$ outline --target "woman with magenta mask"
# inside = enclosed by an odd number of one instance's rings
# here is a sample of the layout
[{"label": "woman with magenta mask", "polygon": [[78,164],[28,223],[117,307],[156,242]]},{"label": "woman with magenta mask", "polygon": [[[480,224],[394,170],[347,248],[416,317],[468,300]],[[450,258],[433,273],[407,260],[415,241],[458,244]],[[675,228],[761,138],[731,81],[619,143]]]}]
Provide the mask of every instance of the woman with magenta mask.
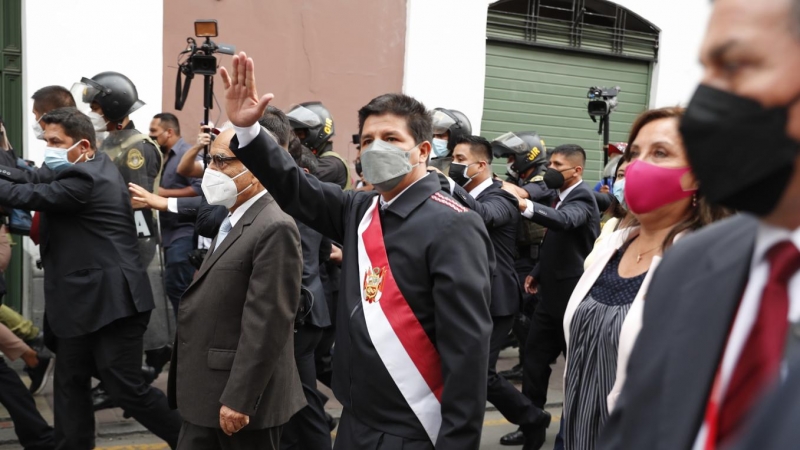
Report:
[{"label": "woman with magenta mask", "polygon": [[564,437],[566,450],[590,450],[594,448],[600,431],[616,401],[623,384],[628,357],[641,327],[642,308],[650,278],[661,259],[661,254],[686,233],[700,228],[727,215],[723,209],[708,205],[698,190],[698,184],[691,170],[679,130],[683,109],[674,107],[647,111],[638,117],[632,127],[623,160],[626,164],[623,193],[629,216],[624,222],[628,225],[599,242],[593,252],[593,260],[576,287],[569,301],[564,320],[564,330],[568,348],[564,384]]}]

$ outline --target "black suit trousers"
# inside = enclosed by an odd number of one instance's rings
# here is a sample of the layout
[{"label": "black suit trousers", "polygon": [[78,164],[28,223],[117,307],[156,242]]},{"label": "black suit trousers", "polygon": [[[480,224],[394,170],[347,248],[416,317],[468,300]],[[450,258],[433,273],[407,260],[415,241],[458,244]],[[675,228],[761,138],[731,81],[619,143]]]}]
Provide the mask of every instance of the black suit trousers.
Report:
[{"label": "black suit trousers", "polygon": [[413,440],[389,434],[375,429],[368,426],[359,420],[348,410],[344,408],[337,431],[337,434],[334,445],[334,450],[434,450],[434,447],[430,440]]},{"label": "black suit trousers", "polygon": [[542,302],[539,302],[532,317],[530,329],[527,338],[523,370],[523,393],[537,408],[544,408],[546,401],[549,382],[552,371],[551,366],[556,360],[560,354],[566,352],[566,344],[563,329],[563,314],[553,314],[549,308],[545,308]]},{"label": "black suit trousers", "polygon": [[54,449],[53,431],[38,411],[32,395],[20,379],[18,374],[6,364],[4,360],[0,357],[0,402],[7,410],[14,424],[14,430],[19,440],[20,445],[27,450],[50,450]]},{"label": "black suit trousers", "polygon": [[95,423],[90,391],[92,374],[96,371],[108,392],[117,404],[154,434],[165,441],[174,449],[177,443],[182,420],[177,412],[169,409],[165,395],[160,391],[146,384],[142,376],[143,335],[147,327],[150,315],[149,311],[117,320],[93,333],[73,338],[57,338],[58,354],[56,361],[54,384],[55,437],[58,449],[80,450],[94,448]]},{"label": "black suit trousers", "polygon": [[282,450],[294,449],[301,450],[331,450],[332,444],[329,426],[325,415],[324,406],[327,398],[317,390],[317,384],[315,362],[315,350],[323,334],[323,329],[309,324],[305,324],[297,329],[294,336],[295,359],[307,405],[295,414],[283,428],[280,446]]},{"label": "black suit trousers", "polygon": [[184,422],[181,428],[177,446],[177,450],[278,450],[281,437],[281,427],[268,428],[257,430],[242,430],[230,436],[226,435],[220,428],[209,428],[192,424],[188,422]]},{"label": "black suit trousers", "polygon": [[493,328],[490,342],[489,369],[487,384],[487,400],[494,405],[497,409],[509,422],[519,425],[531,424],[538,416],[539,409],[534,406],[531,401],[515,388],[512,383],[496,373],[496,365],[501,351],[514,322],[515,315],[493,317]]}]

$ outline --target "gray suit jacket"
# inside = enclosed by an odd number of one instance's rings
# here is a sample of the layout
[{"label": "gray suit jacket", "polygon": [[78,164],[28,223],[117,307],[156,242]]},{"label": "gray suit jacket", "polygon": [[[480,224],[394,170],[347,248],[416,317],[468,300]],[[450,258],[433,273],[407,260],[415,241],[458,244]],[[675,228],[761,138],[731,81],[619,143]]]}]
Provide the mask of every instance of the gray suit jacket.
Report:
[{"label": "gray suit jacket", "polygon": [[293,322],[299,305],[302,270],[302,257],[299,234],[293,219],[283,213],[268,192],[249,208],[216,250],[208,255],[180,302],[177,331],[168,386],[170,405],[178,409],[185,420],[195,425],[219,428],[219,409],[223,405],[250,416],[250,423],[246,429],[260,429],[282,425],[306,404],[294,359]]}]

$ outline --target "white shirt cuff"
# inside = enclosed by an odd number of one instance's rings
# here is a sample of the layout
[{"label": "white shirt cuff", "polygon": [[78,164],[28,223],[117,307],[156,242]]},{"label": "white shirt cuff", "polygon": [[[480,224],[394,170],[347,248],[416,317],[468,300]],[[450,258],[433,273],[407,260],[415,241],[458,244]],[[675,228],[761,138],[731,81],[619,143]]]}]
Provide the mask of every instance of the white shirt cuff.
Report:
[{"label": "white shirt cuff", "polygon": [[527,199],[525,201],[527,206],[524,212],[522,212],[523,217],[530,219],[533,217],[534,210],[534,206],[533,202]]},{"label": "white shirt cuff", "polygon": [[177,198],[172,197],[168,197],[170,198],[167,198],[167,210],[170,212],[178,214],[178,203]]},{"label": "white shirt cuff", "polygon": [[447,178],[450,186],[450,194],[452,195],[454,193],[455,181],[449,177]]},{"label": "white shirt cuff", "polygon": [[240,149],[248,145],[257,137],[259,133],[261,128],[260,124],[257,122],[251,126],[247,128],[242,128],[234,125],[234,129],[239,142],[239,147]]}]

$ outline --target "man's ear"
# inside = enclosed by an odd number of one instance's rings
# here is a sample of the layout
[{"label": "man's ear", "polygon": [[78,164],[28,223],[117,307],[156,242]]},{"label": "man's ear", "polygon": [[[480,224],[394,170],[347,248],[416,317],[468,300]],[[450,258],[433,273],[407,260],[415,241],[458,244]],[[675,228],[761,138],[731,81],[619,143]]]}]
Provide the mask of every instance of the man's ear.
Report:
[{"label": "man's ear", "polygon": [[429,141],[425,141],[418,146],[420,154],[419,155],[419,163],[421,163],[428,160],[429,155],[430,157],[431,151],[431,144]]},{"label": "man's ear", "polygon": [[302,168],[302,169],[306,174],[310,174],[310,170],[309,172],[308,168]]}]

